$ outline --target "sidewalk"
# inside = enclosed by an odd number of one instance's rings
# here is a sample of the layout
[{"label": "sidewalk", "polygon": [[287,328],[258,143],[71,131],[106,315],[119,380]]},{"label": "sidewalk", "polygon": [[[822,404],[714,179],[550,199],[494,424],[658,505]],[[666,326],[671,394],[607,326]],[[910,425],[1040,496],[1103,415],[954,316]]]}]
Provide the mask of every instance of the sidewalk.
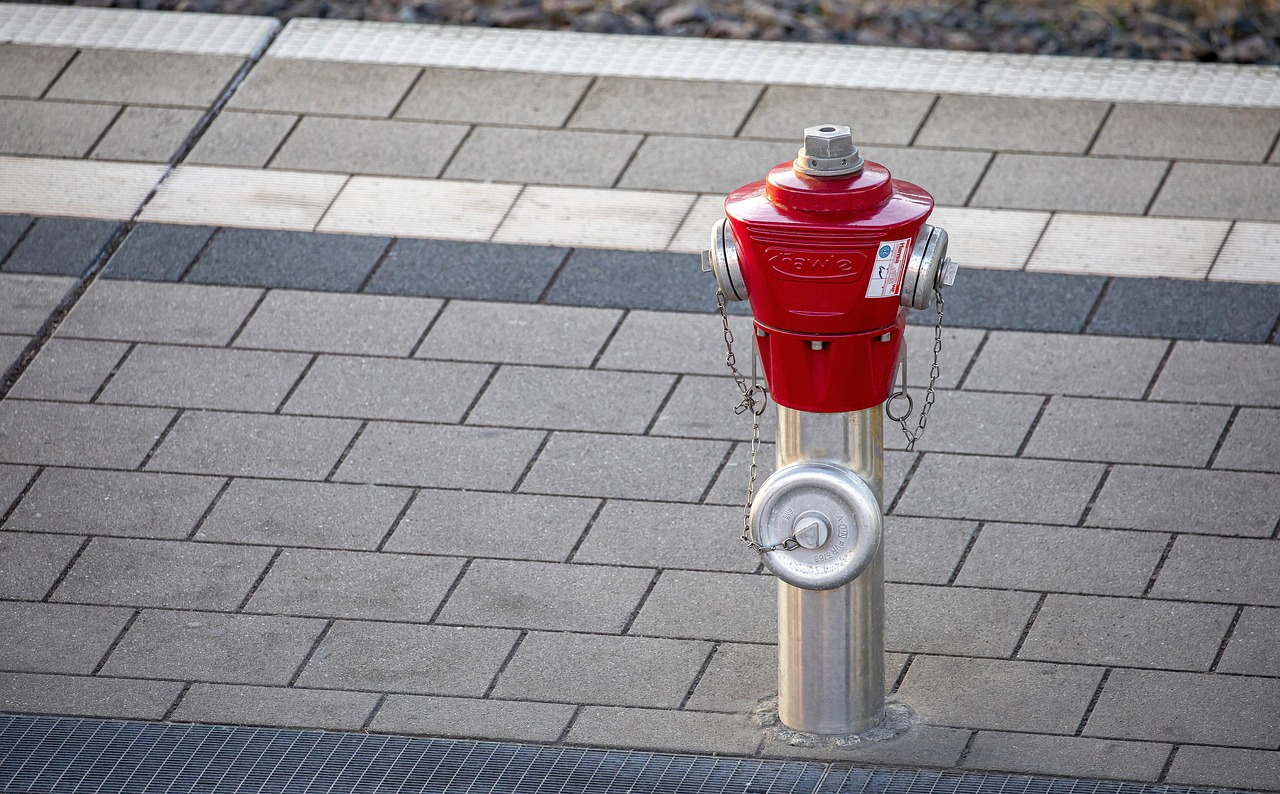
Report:
[{"label": "sidewalk", "polygon": [[[0,371],[0,600],[0,712],[330,729],[763,758],[801,759],[1280,791],[1280,69],[1121,62],[325,22],[0,4]],[[920,727],[895,743],[823,753],[768,742],[746,715],[776,688],[774,581],[738,541],[750,426],[736,415],[710,279],[696,263],[725,192],[794,157],[802,128],[817,121],[850,122],[865,156],[933,192],[962,271],[948,298],[939,397],[922,445],[908,454],[895,427],[886,427],[888,666],[891,695],[919,713]],[[912,380],[928,375],[932,318],[920,312],[908,334]]]}]

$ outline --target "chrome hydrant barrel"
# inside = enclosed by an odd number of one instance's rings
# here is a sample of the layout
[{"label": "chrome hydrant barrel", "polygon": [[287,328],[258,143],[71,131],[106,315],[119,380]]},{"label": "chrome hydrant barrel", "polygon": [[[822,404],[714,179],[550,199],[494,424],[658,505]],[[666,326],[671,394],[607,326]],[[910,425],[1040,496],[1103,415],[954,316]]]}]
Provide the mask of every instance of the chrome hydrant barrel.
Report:
[{"label": "chrome hydrant barrel", "polygon": [[[871,563],[850,583],[831,590],[803,590],[779,580],[779,718],[788,727],[805,732],[830,735],[858,733],[881,723],[884,711],[884,592],[883,547],[881,543]],[[883,433],[882,406],[846,413],[813,413],[794,410],[779,405],[776,452],[777,467],[803,462],[827,462],[848,468],[868,485],[883,510]]]}]

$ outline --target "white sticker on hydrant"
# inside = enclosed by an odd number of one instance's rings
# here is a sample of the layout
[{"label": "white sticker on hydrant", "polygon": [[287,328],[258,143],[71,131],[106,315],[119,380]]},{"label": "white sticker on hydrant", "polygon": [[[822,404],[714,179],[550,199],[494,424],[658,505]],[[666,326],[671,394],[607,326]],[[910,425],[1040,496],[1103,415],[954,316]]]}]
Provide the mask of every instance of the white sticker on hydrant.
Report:
[{"label": "white sticker on hydrant", "polygon": [[866,294],[867,298],[891,297],[899,294],[903,275],[910,256],[912,245],[912,239],[899,240],[882,242],[877,249],[873,269]]}]

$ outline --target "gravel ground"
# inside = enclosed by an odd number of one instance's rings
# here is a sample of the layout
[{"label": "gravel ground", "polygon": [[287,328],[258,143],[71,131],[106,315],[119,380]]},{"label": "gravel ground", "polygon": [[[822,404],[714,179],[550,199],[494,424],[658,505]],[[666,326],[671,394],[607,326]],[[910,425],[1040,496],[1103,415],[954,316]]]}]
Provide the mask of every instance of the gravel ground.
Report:
[{"label": "gravel ground", "polygon": [[689,0],[72,0],[72,4],[191,11],[273,15],[281,19],[316,17],[619,33],[845,43],[966,50],[1280,65],[1280,0],[1084,0],[1061,3],[1050,0]]}]

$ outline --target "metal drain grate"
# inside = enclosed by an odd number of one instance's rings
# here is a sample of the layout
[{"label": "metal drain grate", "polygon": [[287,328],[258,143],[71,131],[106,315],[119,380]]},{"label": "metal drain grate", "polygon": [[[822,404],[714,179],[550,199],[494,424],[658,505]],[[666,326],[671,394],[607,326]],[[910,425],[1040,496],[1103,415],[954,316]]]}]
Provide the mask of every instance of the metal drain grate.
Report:
[{"label": "metal drain grate", "polygon": [[542,746],[477,741],[309,731],[13,715],[0,715],[0,791],[9,794],[254,794],[388,794],[406,792],[453,794],[571,794],[576,792],[650,794],[1182,794],[1229,794],[1219,790],[1008,775],[984,775],[918,770],[851,768],[826,764]]}]

